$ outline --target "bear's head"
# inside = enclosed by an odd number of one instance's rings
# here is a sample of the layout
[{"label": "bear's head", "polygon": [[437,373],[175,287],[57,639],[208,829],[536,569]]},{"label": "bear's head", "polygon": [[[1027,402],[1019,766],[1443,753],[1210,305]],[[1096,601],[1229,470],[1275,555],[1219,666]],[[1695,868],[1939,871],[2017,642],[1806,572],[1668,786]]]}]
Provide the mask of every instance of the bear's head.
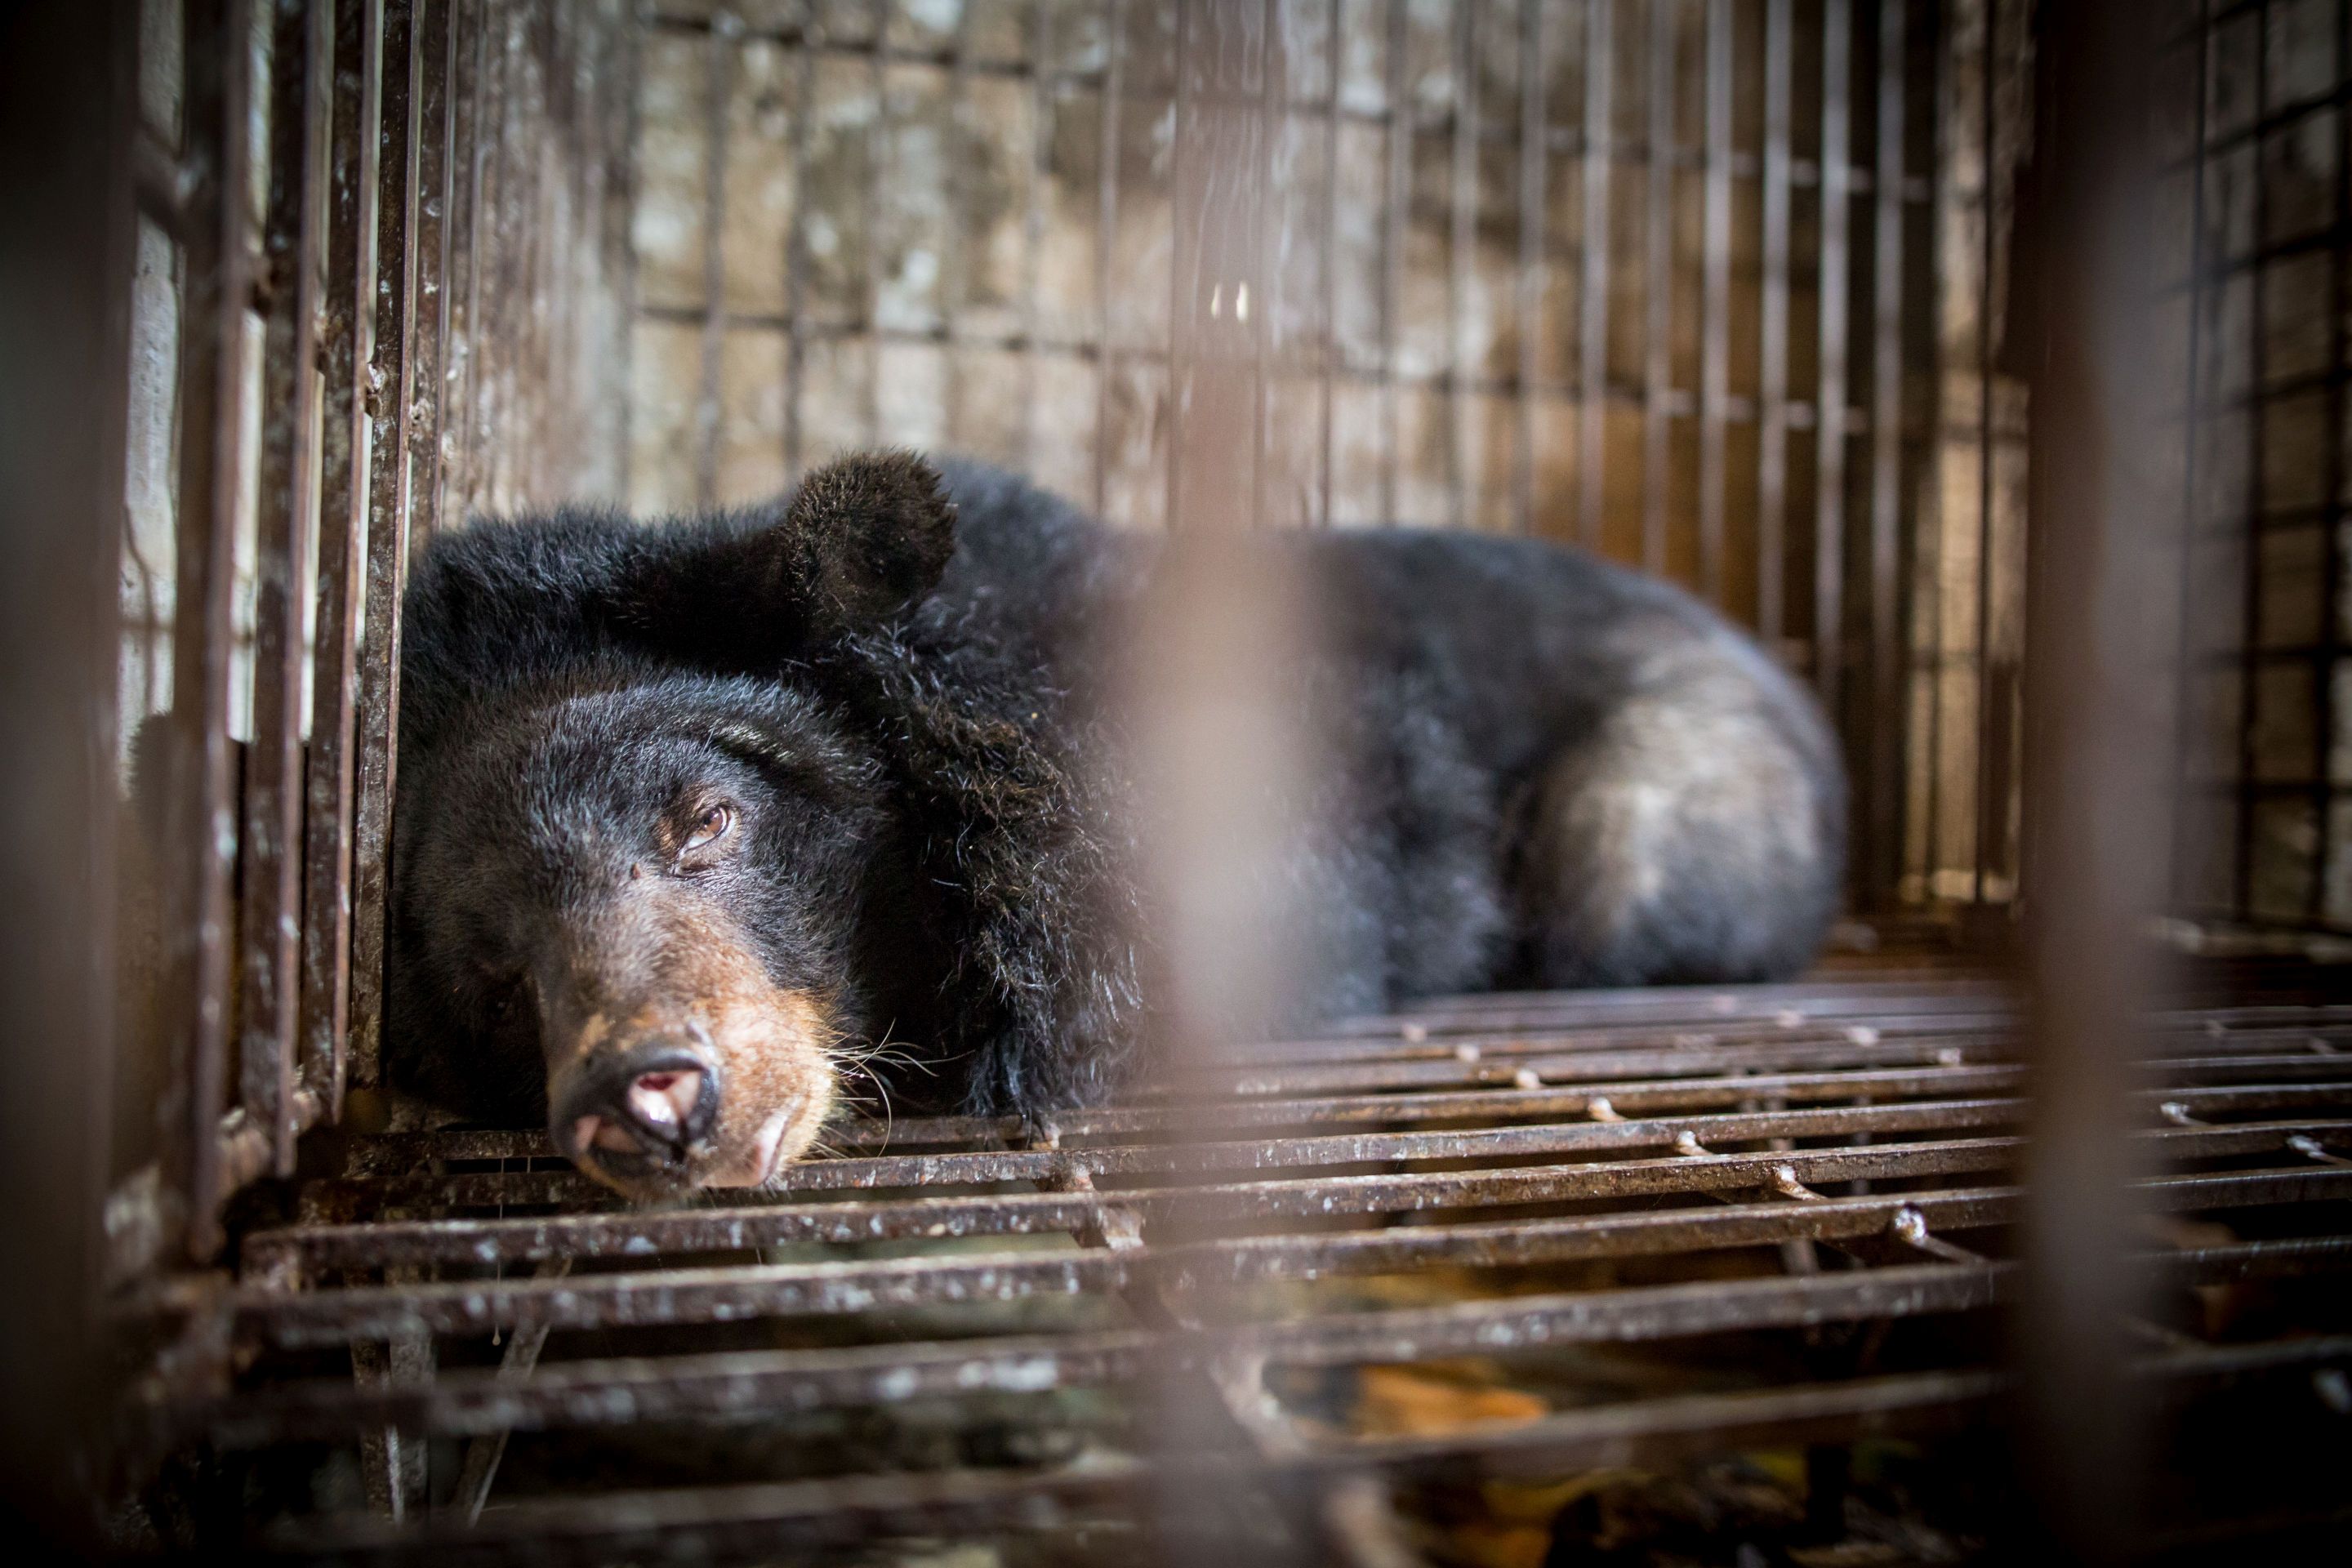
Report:
[{"label": "bear's head", "polygon": [[[555,1145],[594,1179],[638,1199],[762,1183],[812,1143],[834,1106],[859,908],[883,825],[883,770],[841,720],[841,700],[813,670],[845,640],[900,615],[934,587],[952,548],[952,514],[930,469],[908,458],[852,458],[811,475],[784,510],[628,555],[655,534],[572,550],[605,575],[588,590],[607,603],[583,615],[561,547],[524,538],[537,524],[486,524],[424,564],[413,596],[404,737],[387,1005],[387,1064],[403,1086],[485,1122],[543,1115]],[[511,581],[523,590],[504,598],[484,587]]]}]

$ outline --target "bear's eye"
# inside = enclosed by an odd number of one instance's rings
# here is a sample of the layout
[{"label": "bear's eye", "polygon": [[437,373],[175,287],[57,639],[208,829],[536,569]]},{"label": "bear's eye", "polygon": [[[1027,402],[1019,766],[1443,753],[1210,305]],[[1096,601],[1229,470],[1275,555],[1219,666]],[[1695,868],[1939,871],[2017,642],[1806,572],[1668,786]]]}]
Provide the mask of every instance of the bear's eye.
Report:
[{"label": "bear's eye", "polygon": [[681,846],[682,852],[689,852],[705,847],[719,840],[732,828],[733,813],[728,805],[721,804],[709,807]]}]

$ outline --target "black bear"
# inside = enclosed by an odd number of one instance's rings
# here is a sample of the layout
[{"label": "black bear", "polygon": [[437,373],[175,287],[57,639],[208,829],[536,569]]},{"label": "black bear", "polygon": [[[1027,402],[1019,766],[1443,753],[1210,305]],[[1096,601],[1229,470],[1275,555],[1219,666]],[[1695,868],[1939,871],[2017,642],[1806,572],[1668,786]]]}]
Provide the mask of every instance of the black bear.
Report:
[{"label": "black bear", "polygon": [[[884,1031],[921,1064],[932,1103],[984,1113],[1039,1112],[1098,1100],[1117,1084],[1150,1014],[1123,798],[1102,758],[1118,744],[1116,713],[1087,695],[1109,626],[1150,577],[1157,545],[1106,528],[1016,477],[979,464],[887,454],[849,458],[812,473],[784,505],[641,526],[600,510],[477,525],[434,540],[406,598],[386,1043],[394,1081],[478,1121],[546,1118],[556,1144],[595,1178],[636,1197],[761,1182],[810,1146],[836,1103],[838,1074]],[[1394,529],[1281,537],[1319,603],[1317,679],[1350,694],[1333,752],[1341,814],[1301,872],[1338,912],[1308,1001],[1318,1012],[1363,1011],[1443,991],[1784,977],[1810,961],[1836,907],[1843,851],[1844,787],[1834,744],[1810,698],[1752,643],[1673,586],[1536,542]]]}]

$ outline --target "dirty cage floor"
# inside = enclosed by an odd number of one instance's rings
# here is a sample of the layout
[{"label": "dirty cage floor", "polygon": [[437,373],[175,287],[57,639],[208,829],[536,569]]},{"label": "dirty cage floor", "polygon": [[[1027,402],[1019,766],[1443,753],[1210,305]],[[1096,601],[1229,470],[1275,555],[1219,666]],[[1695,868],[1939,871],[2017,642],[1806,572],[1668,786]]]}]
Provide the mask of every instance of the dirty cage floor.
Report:
[{"label": "dirty cage floor", "polygon": [[[1184,1517],[1190,1495],[1241,1537],[1374,1562],[1399,1544],[1449,1561],[1539,1561],[1552,1530],[1633,1531],[1597,1500],[1591,1472],[1747,1455],[1748,1530],[1833,1542],[1866,1510],[1845,1489],[1847,1445],[1977,1427],[2002,1393],[1997,1310],[2015,1295],[2016,1163],[2027,1087],[2013,1001],[1986,972],[1919,951],[1841,958],[1798,984],[1456,998],[1234,1054],[1126,1103],[1045,1123],[946,1118],[849,1122],[769,1194],[711,1194],[690,1207],[625,1209],[554,1157],[538,1132],[450,1131],[353,1137],[284,1218],[246,1231],[231,1289],[185,1309],[236,1371],[206,1389],[153,1394],[143,1414],[160,1447],[197,1435],[233,1464],[304,1463],[308,1487],[260,1524],[262,1541],[289,1550],[586,1562],[752,1556],[883,1538],[1054,1540],[1084,1554]],[[2352,1325],[2337,1277],[2352,1257],[2352,1012],[2305,973],[2237,971],[2158,1017],[2134,1103],[2148,1317],[2116,1331],[2158,1412],[2234,1400],[2292,1456],[2263,1469],[2290,1509],[2326,1500],[2302,1483],[2312,1453],[2343,1449]],[[1873,1562],[1942,1556],[1967,1528],[1900,1550],[1906,1506],[1887,1505]],[[2185,1528],[2207,1502],[2191,1485],[2168,1500]],[[1740,1508],[1701,1500],[1718,1534]]]}]

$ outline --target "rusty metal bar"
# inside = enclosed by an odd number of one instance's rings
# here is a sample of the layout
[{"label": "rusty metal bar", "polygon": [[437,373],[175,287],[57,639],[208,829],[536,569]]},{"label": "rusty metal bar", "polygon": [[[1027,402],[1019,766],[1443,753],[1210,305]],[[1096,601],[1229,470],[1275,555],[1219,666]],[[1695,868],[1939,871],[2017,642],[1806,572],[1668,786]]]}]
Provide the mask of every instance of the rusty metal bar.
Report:
[{"label": "rusty metal bar", "polygon": [[1673,218],[1675,128],[1675,28],[1678,6],[1654,3],[1649,7],[1648,139],[1645,150],[1647,257],[1644,300],[1646,306],[1641,563],[1645,570],[1663,574],[1667,569],[1671,417],[1668,405],[1673,388],[1671,330],[1675,243]]},{"label": "rusty metal bar", "polygon": [[1842,729],[1844,662],[1844,580],[1850,261],[1848,241],[1852,205],[1847,184],[1852,77],[1852,0],[1823,0],[1822,144],[1819,152],[1821,215],[1818,271],[1819,386],[1814,405],[1817,459],[1814,555],[1813,654],[1815,684],[1832,723]]},{"label": "rusty metal bar", "polygon": [[[809,1244],[902,1239],[1079,1234],[1098,1222],[1106,1204],[1129,1205],[1132,1195],[1036,1193],[740,1207],[664,1214],[569,1215],[541,1218],[420,1220],[304,1227],[258,1234],[247,1240],[241,1265],[247,1276],[288,1281],[333,1269],[398,1264],[503,1266],[551,1259],[658,1258]],[[1824,1238],[1884,1231],[1907,1204],[1935,1229],[2011,1223],[2016,1214],[2014,1186],[1832,1199],[1802,1207],[1776,1203],[1570,1218],[1239,1238],[1160,1250],[1196,1274],[1238,1279],[1315,1273],[1338,1268],[1381,1271],[1417,1259],[1499,1264],[1767,1244],[1796,1235]],[[2150,1208],[2172,1212],[2317,1203],[2352,1194],[2352,1172],[2313,1164],[2292,1169],[2152,1178],[2138,1187]],[[1181,1216],[1181,1194],[1145,1210]]]},{"label": "rusty metal bar", "polygon": [[[1303,1128],[1363,1122],[1385,1124],[1591,1115],[1604,1121],[1612,1112],[1717,1110],[1764,1097],[1783,1100],[1881,1100],[2019,1089],[2027,1080],[2022,1066],[1990,1065],[1801,1074],[1739,1073],[1716,1078],[1623,1082],[1606,1085],[1376,1094],[1239,1103],[1218,1108],[1223,1126]],[[2135,1091],[2141,1105],[2254,1109],[2336,1103],[2352,1089],[2352,1062],[2293,1056],[2196,1058],[2141,1064],[2151,1076],[2172,1078],[2211,1072],[2260,1076],[2271,1065],[2294,1068],[2300,1082],[2154,1088]],[[541,1131],[377,1135],[355,1141],[350,1173],[358,1176],[403,1174],[423,1169],[426,1163],[561,1159]],[[852,1121],[828,1131],[827,1142],[844,1151],[1006,1142],[1030,1137],[1033,1125],[1019,1119],[911,1118],[890,1122]],[[1074,1113],[1052,1124],[1061,1148],[1088,1138],[1163,1134],[1185,1127],[1197,1110],[1143,1105]]]},{"label": "rusty metal bar", "polygon": [[[888,185],[887,172],[892,154],[887,73],[884,48],[888,26],[889,0],[869,0],[867,22],[874,42],[869,78],[874,99],[874,115],[866,138],[866,159],[863,194],[866,225],[862,321],[869,334],[880,326],[884,268],[882,238]],[[881,412],[882,341],[877,335],[869,342],[864,395],[866,439],[878,447],[885,439]]]},{"label": "rusty metal bar", "polygon": [[310,664],[303,626],[316,529],[310,503],[318,479],[319,343],[326,268],[326,195],[333,82],[333,11],[324,4],[278,10],[272,33],[270,190],[263,236],[268,277],[255,625],[252,743],[248,748],[243,834],[244,976],[240,1109],[268,1139],[271,1166],[282,1176],[293,1173],[302,858],[303,699]]},{"label": "rusty metal bar", "polygon": [[[1025,468],[1036,464],[1039,449],[1042,261],[1046,220],[1045,194],[1050,179],[1053,128],[1061,112],[1046,67],[1054,46],[1054,16],[1049,6],[1037,6],[1029,40],[1033,64],[1030,103],[1032,122],[1027,188],[1024,196],[1023,228],[1022,323],[1023,400],[1020,430],[1020,465]],[[806,116],[796,117],[795,129]]]},{"label": "rusty metal bar", "polygon": [[[1130,1290],[1149,1279],[1198,1289],[1210,1286],[1199,1247],[1164,1257],[1150,1247],[834,1264],[740,1266],[564,1278],[438,1282],[245,1296],[236,1302],[237,1333],[290,1349],[372,1341],[425,1347],[428,1334],[653,1326]],[[1226,1344],[1293,1364],[1395,1362],[1612,1340],[1648,1340],[1838,1321],[1979,1310],[2010,1300],[2022,1275],[2014,1262],[1969,1266],[1936,1263],[1535,1296],[1509,1295],[1424,1307],[1248,1323],[1224,1331]],[[2245,1243],[2128,1258],[2124,1273],[2168,1289],[2352,1269],[2352,1238],[2336,1237]],[[1243,1279],[1297,1277],[1346,1261],[1328,1240],[1319,1258],[1284,1259],[1269,1247],[1259,1248],[1255,1267],[1216,1258],[1218,1274]],[[1763,1205],[1791,1219],[1754,1217],[1735,1235],[1818,1235],[1802,1225],[1815,1205]],[[1643,1247],[1580,1253],[1570,1240],[1563,1256],[1612,1256],[1652,1250]]]},{"label": "rusty metal bar", "polygon": [[[595,1563],[636,1552],[774,1552],[781,1542],[848,1544],[890,1534],[966,1533],[992,1524],[1035,1528],[1072,1522],[1088,1509],[1131,1507],[1145,1493],[1140,1466],[1108,1461],[1087,1467],[1040,1471],[953,1471],[519,1501],[471,1530],[440,1529],[402,1541],[352,1529],[310,1534],[303,1544],[352,1558],[408,1554],[428,1545],[438,1562],[495,1561],[521,1544],[539,1561]],[[1732,1394],[1689,1395],[1582,1409],[1528,1425],[1472,1427],[1435,1437],[1360,1439],[1304,1450],[1287,1467],[1346,1477],[1370,1465],[1398,1470],[1457,1468],[1467,1459],[1496,1469],[1552,1475],[1620,1463],[1630,1454],[1656,1464],[1692,1453],[1810,1438],[1822,1442],[1951,1424],[1980,1413],[2009,1386],[2000,1373],[1970,1370],[1909,1373]],[[2209,1350],[2158,1355],[2137,1363],[2138,1376],[2176,1395],[2251,1375],[2310,1373],[2352,1355],[2344,1340],[2243,1352]],[[1178,1462],[1189,1479],[1207,1483],[1231,1467],[1232,1459],[1202,1454]]]},{"label": "rusty metal bar", "polygon": [[[2247,384],[2252,402],[2245,426],[2246,467],[2242,519],[2246,540],[2241,562],[2242,584],[2238,709],[2236,714],[2234,855],[2231,914],[2242,920],[2253,917],[2253,868],[2257,797],[2257,713],[2260,701],[2260,662],[2250,654],[2261,645],[2264,586],[2263,552],[2253,536],[2255,521],[2263,516],[2271,477],[2265,468],[2267,408],[2262,397],[2267,383],[2268,336],[2265,300],[2269,266],[2250,268],[2244,274],[2249,299],[2244,345]],[[2254,7],[2252,94],[2258,113],[2268,104],[2270,93],[2271,9],[2267,0]],[[2255,160],[2249,196],[2251,230],[2258,244],[2268,233],[2270,175],[2259,155]],[[2323,777],[2331,764],[2315,758],[2314,772]],[[2333,624],[2335,613],[2322,616],[2323,624]]]},{"label": "rusty metal bar", "polygon": [[[810,323],[807,304],[810,259],[806,222],[794,220],[788,227],[784,259],[784,297],[786,354],[783,429],[785,479],[788,484],[797,484],[805,470],[807,457],[803,410]],[[808,186],[809,128],[814,117],[816,50],[803,47],[794,58],[795,109],[788,133],[792,186],[796,203],[804,201]]]},{"label": "rusty metal bar", "polygon": [[1994,808],[1991,747],[1992,666],[1990,649],[1997,403],[1995,375],[1996,331],[1995,302],[2007,292],[1995,289],[1999,264],[1996,190],[2000,182],[1999,142],[1997,138],[1999,0],[1982,0],[1980,42],[1980,296],[1978,303],[1979,449],[1978,551],[1973,657],[1976,664],[1975,764],[1976,801],[1971,902],[1985,903],[1988,850]]},{"label": "rusty metal bar", "polygon": [[411,426],[408,439],[411,554],[442,528],[443,431],[446,414],[456,168],[464,146],[457,139],[457,105],[463,95],[458,57],[463,35],[454,13],[464,0],[433,0],[420,14],[417,50],[419,140],[416,152],[413,247],[415,253],[414,309],[421,321],[411,345],[411,400],[404,411]]},{"label": "rusty metal bar", "polygon": [[[2139,1315],[2150,1283],[2119,1264],[2138,1216],[2135,1182],[2154,1152],[2130,1131],[2123,1097],[2146,1053],[2137,1015],[2163,981],[2160,957],[2140,933],[2160,905],[2162,868],[2144,852],[2163,823],[2160,717],[2144,700],[2147,670],[2165,668],[2179,651],[2143,611],[2160,597],[2166,542],[2147,528],[2163,491],[2152,347],[2154,173],[2150,46],[2142,19],[2113,7],[2065,7],[2036,37],[2032,208],[2019,259],[2035,300],[2021,357],[2032,367],[2029,500],[2036,525],[2028,599],[2025,757],[2034,828],[2021,871],[2030,877],[2027,973],[2036,1080],[2021,1233],[2024,1270],[2013,1359],[2021,1387],[2019,1479],[2036,1540],[2075,1562],[2122,1562],[2136,1550],[2152,1454],[2113,1324]],[[2065,137],[2056,135],[2058,103],[2066,104]],[[2266,77],[2256,47],[2257,101]]]},{"label": "rusty metal bar", "polygon": [[1099,336],[1097,383],[1093,505],[1097,515],[1108,515],[1111,406],[1119,353],[1112,310],[1115,238],[1118,222],[1124,53],[1124,0],[1105,0],[1106,67],[1100,108],[1101,118],[1096,219],[1096,329]]},{"label": "rusty metal bar", "polygon": [[[2334,757],[2339,729],[2335,708],[2347,677],[2342,658],[2343,635],[2339,614],[2324,614],[2320,625],[2320,644],[2314,674],[2312,813],[2317,838],[2305,912],[2306,920],[2318,924],[2329,921],[2328,896],[2337,847],[2334,808],[2339,791],[2333,786]],[[2340,264],[2329,269],[2327,430],[2342,431],[2347,416],[2347,372],[2352,370],[2352,341],[2344,320],[2352,300]],[[2318,580],[2325,584],[2342,584],[2345,568],[2342,526],[2347,467],[2341,441],[2326,442],[2322,479],[2326,513]],[[2352,217],[2352,170],[2346,162],[2352,153],[2352,128],[2340,107],[2336,124],[2334,209],[2339,222]],[[2335,20],[2336,46],[2333,71],[2339,97],[2352,83],[2352,5],[2339,4]],[[2250,539],[2250,552],[2259,547]]]},{"label": "rusty metal bar", "polygon": [[1582,251],[1580,276],[1580,327],[1579,542],[1589,549],[1599,550],[1602,542],[1609,300],[1609,195],[1612,138],[1613,24],[1614,0],[1588,0],[1585,47]]},{"label": "rusty metal bar", "polygon": [[[971,5],[959,6],[947,60],[949,100],[945,160],[947,182],[940,194],[944,220],[936,282],[939,324],[947,347],[944,358],[945,405],[942,426],[949,447],[969,446],[969,438],[960,433],[965,397],[965,353],[959,331],[962,300],[971,263],[965,242],[966,210],[965,184],[971,173],[960,166],[973,138],[970,108]],[[879,59],[885,40],[877,35],[875,46]],[[1024,363],[1034,363],[1030,353],[1024,350]]]},{"label": "rusty metal bar", "polygon": [[1786,482],[1789,429],[1788,375],[1791,140],[1792,0],[1766,0],[1764,77],[1764,142],[1761,173],[1762,253],[1759,402],[1761,405],[1759,462],[1756,629],[1767,647],[1778,653],[1785,625]]},{"label": "rusty metal bar", "polygon": [[1732,0],[1707,0],[1705,22],[1705,121],[1700,446],[1698,485],[1698,589],[1701,596],[1719,609],[1726,608],[1725,563],[1727,485],[1725,409],[1729,398],[1729,316],[1730,312],[1734,65]]},{"label": "rusty metal bar", "polygon": [[1878,45],[1875,209],[1871,444],[1869,619],[1871,633],[1868,832],[1860,886],[1871,906],[1891,905],[1897,897],[1902,869],[1902,786],[1909,696],[1902,675],[1901,539],[1906,468],[1903,412],[1906,400],[1904,205],[1900,198],[1906,156],[1907,0],[1878,5]]},{"label": "rusty metal bar", "polygon": [[337,0],[332,216],[330,227],[330,314],[321,359],[325,380],[312,719],[307,779],[302,1019],[307,1073],[315,1073],[331,1118],[340,1117],[349,1076],[355,713],[358,704],[358,656],[370,476],[369,384],[374,353],[383,22],[382,0]]},{"label": "rusty metal bar", "polygon": [[1398,502],[1399,453],[1402,443],[1397,380],[1399,332],[1403,306],[1404,255],[1410,221],[1410,180],[1413,123],[1406,77],[1407,0],[1389,0],[1386,36],[1384,125],[1385,172],[1381,307],[1380,382],[1381,416],[1381,523],[1402,522]]},{"label": "rusty metal bar", "polygon": [[[1517,153],[1517,247],[1515,296],[1516,373],[1513,403],[1514,418],[1513,521],[1516,531],[1526,536],[1536,531],[1535,501],[1536,389],[1539,373],[1539,322],[1548,270],[1545,239],[1547,111],[1544,48],[1544,5],[1541,0],[1522,0],[1519,27],[1520,100]],[[1333,27],[1336,105],[1338,32],[1336,5]]]},{"label": "rusty metal bar", "polygon": [[2197,0],[2197,83],[2189,113],[2189,272],[2188,276],[2188,381],[2180,417],[2180,584],[2173,596],[2173,620],[2180,630],[2180,659],[2173,669],[2173,749],[2170,753],[2173,813],[2166,868],[2166,902],[2177,909],[2189,900],[2182,870],[2188,863],[2189,754],[2198,728],[2189,720],[2193,693],[2190,628],[2197,598],[2197,545],[2200,523],[2200,419],[2204,411],[2204,285],[2206,281],[2206,118],[2213,64],[2213,37],[2206,26],[2206,0]]},{"label": "rusty metal bar", "polygon": [[[499,1427],[480,1432],[467,1445],[456,1489],[448,1506],[469,1524],[478,1521],[491,1489],[512,1428]],[[549,1335],[546,1329],[520,1331],[508,1338],[495,1378],[500,1383],[512,1384],[528,1380],[534,1372]],[[562,1278],[570,1268],[569,1259],[542,1261],[538,1271],[541,1278]]]},{"label": "rusty metal bar", "polygon": [[384,14],[381,183],[373,355],[365,371],[370,446],[363,616],[358,660],[356,788],[352,881],[351,1026],[348,1071],[352,1083],[372,1087],[378,1083],[393,793],[395,784],[401,598],[406,583],[413,476],[410,459],[410,413],[415,395],[417,154],[422,134],[423,31],[410,0],[388,0]]},{"label": "rusty metal bar", "polygon": [[217,1249],[222,1238],[216,1211],[224,1195],[216,1131],[226,1106],[226,1058],[232,1026],[232,883],[236,857],[237,784],[230,726],[236,539],[243,460],[244,342],[258,249],[251,205],[249,117],[254,89],[251,49],[206,47],[206,39],[250,37],[249,0],[205,0],[191,7],[184,110],[192,150],[213,173],[203,193],[211,210],[191,226],[185,248],[181,338],[176,614],[173,628],[172,857],[165,870],[166,992],[175,1044],[163,1110],[174,1183],[188,1195],[190,1252],[200,1260]]},{"label": "rusty metal bar", "polygon": [[437,405],[431,507],[436,528],[449,528],[466,521],[465,439],[469,418],[475,303],[478,289],[479,184],[483,153],[481,127],[488,27],[480,0],[454,0],[448,149],[446,158],[443,224],[446,254],[442,265],[439,331],[441,375]]},{"label": "rusty metal bar", "polygon": [[1458,529],[1476,521],[1471,491],[1478,478],[1471,440],[1472,406],[1465,378],[1471,366],[1465,319],[1475,278],[1478,182],[1479,106],[1475,90],[1478,5],[1462,5],[1454,8],[1452,37],[1454,65],[1448,203],[1449,217],[1447,292],[1447,374],[1446,384],[1449,524]]},{"label": "rusty metal bar", "polygon": [[1339,206],[1339,138],[1343,47],[1341,0],[1328,0],[1326,21],[1328,78],[1321,114],[1324,136],[1326,182],[1318,250],[1318,314],[1321,337],[1318,357],[1318,502],[1313,521],[1326,530],[1331,526],[1335,481],[1335,401],[1338,378],[1343,367],[1338,324],[1337,258]]},{"label": "rusty metal bar", "polygon": [[460,515],[475,504],[477,490],[475,447],[485,351],[481,307],[487,256],[495,254],[490,231],[486,226],[485,190],[489,175],[491,82],[493,56],[489,45],[491,30],[487,0],[468,0],[472,45],[467,89],[461,102],[463,188],[460,199],[465,218],[457,226],[453,264],[464,278],[462,292],[451,289],[451,350],[442,422],[445,451],[443,496],[436,501],[436,516],[446,514],[452,484]]},{"label": "rusty metal bar", "polygon": [[[83,1489],[116,1363],[95,1318],[111,1242],[104,1225],[113,1132],[119,1040],[117,987],[116,869],[136,852],[118,821],[121,783],[117,700],[127,527],[125,466],[131,390],[133,280],[141,219],[135,196],[140,28],[132,7],[51,5],[12,9],[0,55],[0,188],[7,192],[0,289],[0,487],[9,513],[0,537],[0,725],[8,763],[0,777],[0,868],[16,921],[0,952],[0,991],[9,1020],[9,1103],[0,1113],[0,1184],[16,1206],[0,1245],[0,1477],[18,1542],[61,1558],[97,1558],[108,1546]],[[180,1240],[159,1225],[148,1238],[157,1249]]]},{"label": "rusty metal bar", "polygon": [[[2017,1137],[2004,1135],[1852,1147],[1735,1153],[1684,1152],[1655,1159],[1475,1171],[1286,1178],[1190,1185],[1172,1192],[1123,1191],[1119,1201],[1148,1212],[1171,1203],[1204,1224],[1255,1223],[1287,1217],[1327,1216],[1673,1193],[1706,1193],[1769,1184],[1783,1165],[1807,1183],[1917,1177],[2008,1168],[2021,1145]],[[453,1209],[611,1201],[604,1190],[569,1173],[545,1172],[502,1176],[461,1174],[373,1183],[371,1194],[387,1206]],[[2297,1138],[2325,1150],[2319,1137],[2344,1143],[2342,1123],[2308,1121],[2180,1128],[2131,1134],[2147,1161],[2207,1159],[2245,1155],[2301,1154]],[[884,1184],[869,1178],[881,1173],[901,1182],[919,1173],[902,1165],[879,1172],[869,1166],[824,1173],[811,1165],[797,1191],[852,1191]],[[1055,1179],[1061,1173],[1007,1156],[997,1165],[963,1165],[958,1173],[966,1181]]]}]

